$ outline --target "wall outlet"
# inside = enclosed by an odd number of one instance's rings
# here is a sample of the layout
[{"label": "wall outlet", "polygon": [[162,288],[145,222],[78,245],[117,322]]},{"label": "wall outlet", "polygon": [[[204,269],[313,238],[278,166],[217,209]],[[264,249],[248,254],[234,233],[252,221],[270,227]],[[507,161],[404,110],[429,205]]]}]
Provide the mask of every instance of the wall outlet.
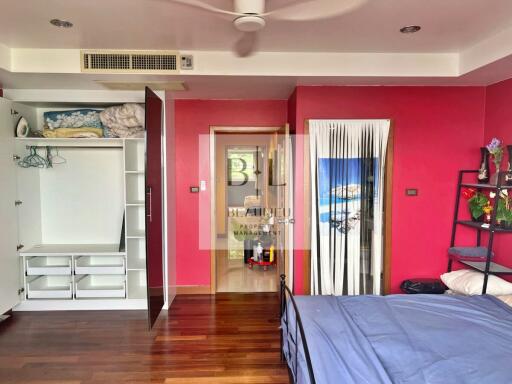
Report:
[{"label": "wall outlet", "polygon": [[180,60],[180,68],[183,70],[193,70],[194,67],[193,62],[193,56],[191,55],[181,55]]}]

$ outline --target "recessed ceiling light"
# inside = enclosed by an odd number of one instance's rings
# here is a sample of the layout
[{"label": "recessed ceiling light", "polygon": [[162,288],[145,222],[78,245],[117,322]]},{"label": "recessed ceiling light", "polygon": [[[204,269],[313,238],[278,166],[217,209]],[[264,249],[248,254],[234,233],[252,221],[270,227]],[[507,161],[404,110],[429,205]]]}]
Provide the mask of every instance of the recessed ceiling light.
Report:
[{"label": "recessed ceiling light", "polygon": [[409,25],[411,26],[406,26],[401,28],[400,31],[401,33],[408,34],[415,33],[421,30],[421,26],[415,25]]},{"label": "recessed ceiling light", "polygon": [[70,22],[65,20],[55,19],[53,19],[49,21],[51,24],[57,27],[64,28],[69,28],[73,27],[73,23]]}]

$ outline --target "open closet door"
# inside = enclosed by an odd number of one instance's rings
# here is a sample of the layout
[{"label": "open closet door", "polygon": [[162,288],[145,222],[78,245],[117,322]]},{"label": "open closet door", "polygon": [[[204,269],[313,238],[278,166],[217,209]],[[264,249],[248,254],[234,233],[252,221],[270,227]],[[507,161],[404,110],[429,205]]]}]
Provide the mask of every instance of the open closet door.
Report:
[{"label": "open closet door", "polygon": [[19,257],[16,252],[17,240],[17,220],[15,204],[16,196],[16,189],[15,162],[13,158],[14,152],[14,143],[13,126],[11,116],[11,102],[0,97],[0,208],[0,315],[12,309],[19,301],[18,292],[19,286]]},{"label": "open closet door", "polygon": [[146,249],[148,305],[149,328],[153,326],[164,305],[164,285],[163,234],[163,184],[162,177],[163,173],[162,158],[162,114],[163,102],[152,90],[146,87],[145,92],[145,116],[146,138],[146,167],[145,171],[146,215]]}]

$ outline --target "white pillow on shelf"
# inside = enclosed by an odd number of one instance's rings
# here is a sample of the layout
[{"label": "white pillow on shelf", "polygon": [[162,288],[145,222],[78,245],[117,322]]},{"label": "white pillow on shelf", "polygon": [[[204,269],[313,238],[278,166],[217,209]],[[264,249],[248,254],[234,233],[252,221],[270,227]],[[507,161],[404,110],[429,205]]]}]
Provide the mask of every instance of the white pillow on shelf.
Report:
[{"label": "white pillow on shelf", "polygon": [[[482,293],[484,274],[473,270],[465,269],[451,272],[441,275],[441,279],[446,286],[451,290],[457,293],[467,295],[479,295]],[[508,295],[512,295],[512,284],[494,275],[489,275],[486,294],[497,296]]]},{"label": "white pillow on shelf", "polygon": [[501,295],[503,296],[498,296],[498,300],[499,299],[505,303],[512,307],[512,295]]}]

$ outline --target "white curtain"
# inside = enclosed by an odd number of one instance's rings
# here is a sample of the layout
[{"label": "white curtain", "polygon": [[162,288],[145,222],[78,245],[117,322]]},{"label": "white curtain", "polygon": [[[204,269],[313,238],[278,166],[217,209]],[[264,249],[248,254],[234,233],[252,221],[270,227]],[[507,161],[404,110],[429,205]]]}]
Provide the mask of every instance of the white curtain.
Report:
[{"label": "white curtain", "polygon": [[311,188],[312,228],[311,237],[311,292],[315,295],[341,295],[382,294],[381,279],[383,259],[383,202],[385,159],[390,126],[390,120],[310,120],[309,125],[310,130]]},{"label": "white curtain", "polygon": [[[288,229],[288,253],[289,267],[287,272],[288,286],[293,288],[294,286],[294,226],[289,224]],[[287,151],[289,158],[288,165],[289,185],[292,186],[294,185],[294,166],[293,157],[294,159],[293,150],[294,146],[292,142],[292,136],[290,135],[287,145],[288,145]],[[294,188],[288,188],[289,213],[290,218],[294,218]]]}]

